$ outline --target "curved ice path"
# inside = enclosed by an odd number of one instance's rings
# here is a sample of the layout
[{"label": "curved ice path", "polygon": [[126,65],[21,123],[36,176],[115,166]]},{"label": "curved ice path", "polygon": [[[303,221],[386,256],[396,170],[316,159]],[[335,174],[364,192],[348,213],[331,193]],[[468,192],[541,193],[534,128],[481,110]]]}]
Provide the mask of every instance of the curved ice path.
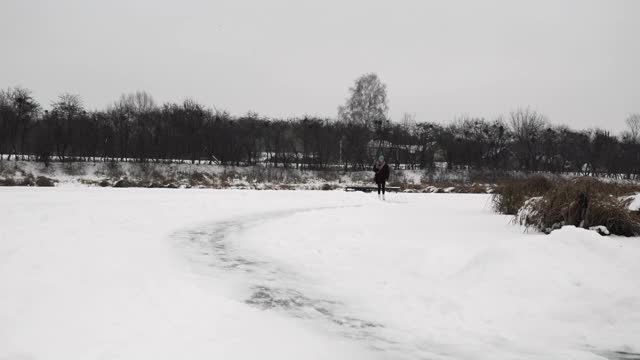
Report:
[{"label": "curved ice path", "polygon": [[[275,260],[266,261],[238,249],[233,243],[242,239],[242,232],[272,222],[285,220],[290,217],[304,213],[328,211],[340,209],[362,207],[363,205],[316,207],[290,210],[273,211],[236,217],[174,234],[191,246],[191,254],[196,261],[222,274],[246,290],[238,299],[251,306],[284,314],[302,320],[312,322],[315,326],[335,334],[352,339],[366,347],[376,350],[385,358],[396,359],[455,359],[466,358],[447,345],[428,341],[423,338],[405,336],[386,324],[359,316],[357,309],[351,308],[338,298],[316,291],[302,275]],[[586,350],[598,358],[616,360],[628,359],[640,360],[640,354],[591,348]],[[527,358],[539,358],[532,354],[525,354]]]},{"label": "curved ice path", "polygon": [[315,321],[317,325],[340,335],[357,341],[374,350],[382,352],[394,359],[424,359],[447,358],[443,353],[438,356],[421,346],[394,339],[393,335],[389,334],[384,324],[358,317],[339,300],[323,296],[305,288],[305,279],[289,269],[284,268],[280,264],[251,258],[235,250],[232,243],[228,240],[229,236],[270,221],[277,220],[305,212],[309,212],[361,207],[362,205],[337,206],[275,211],[234,218],[210,224],[196,229],[186,230],[174,235],[190,243],[192,250],[191,255],[197,257],[196,261],[214,269],[225,271],[229,275],[239,276],[249,291],[243,302],[262,309],[278,311],[290,316],[301,319]]}]

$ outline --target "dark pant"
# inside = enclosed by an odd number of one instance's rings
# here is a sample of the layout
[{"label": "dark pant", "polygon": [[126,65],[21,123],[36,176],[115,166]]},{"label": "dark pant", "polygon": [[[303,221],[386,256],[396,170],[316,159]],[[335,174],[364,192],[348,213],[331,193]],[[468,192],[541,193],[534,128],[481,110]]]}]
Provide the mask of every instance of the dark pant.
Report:
[{"label": "dark pant", "polygon": [[379,182],[377,183],[378,189],[378,194],[380,194],[382,190],[382,195],[383,194],[385,194],[385,182]]}]

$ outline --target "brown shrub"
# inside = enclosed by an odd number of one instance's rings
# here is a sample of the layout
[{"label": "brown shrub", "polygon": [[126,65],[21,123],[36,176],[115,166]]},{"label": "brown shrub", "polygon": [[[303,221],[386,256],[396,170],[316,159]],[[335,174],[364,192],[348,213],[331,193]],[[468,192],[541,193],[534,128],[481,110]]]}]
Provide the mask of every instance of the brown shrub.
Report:
[{"label": "brown shrub", "polygon": [[78,182],[85,185],[94,186],[107,187],[111,186],[111,184],[108,180],[104,179],[99,181],[98,180],[84,179],[78,179]]},{"label": "brown shrub", "polygon": [[635,189],[636,185],[607,183],[588,176],[561,182],[540,197],[529,201],[518,214],[517,220],[520,224],[536,228],[547,233],[565,225],[573,225],[578,227],[587,228],[598,226],[604,226],[613,234],[628,236],[640,235],[640,214],[629,211],[623,202],[617,197]]},{"label": "brown shrub", "polygon": [[492,202],[495,210],[503,214],[516,215],[519,209],[524,205],[525,201],[533,197],[541,196],[554,187],[554,181],[542,176],[535,176],[527,179],[517,180],[511,180],[505,181],[497,185],[492,196]]},{"label": "brown shrub", "polygon": [[18,181],[17,184],[19,186],[34,186],[36,185],[36,181],[34,176],[31,174],[28,175]]},{"label": "brown shrub", "polygon": [[137,187],[137,184],[127,178],[123,178],[114,183],[113,187],[120,188]]},{"label": "brown shrub", "polygon": [[219,180],[222,184],[223,183],[227,185],[222,187],[227,187],[236,179],[240,178],[240,174],[234,170],[232,169],[225,169],[222,174],[219,175]]},{"label": "brown shrub", "polygon": [[623,183],[617,182],[607,182],[588,177],[581,177],[573,180],[586,181],[592,180],[598,182],[598,187],[601,191],[617,197],[631,194],[640,191],[640,184],[627,182]]},{"label": "brown shrub", "polygon": [[213,187],[219,189],[225,189],[230,187],[231,185],[227,179],[222,179],[222,178],[215,182]]},{"label": "brown shrub", "polygon": [[97,184],[97,181],[92,180],[88,179],[78,179],[78,182],[84,185],[87,185],[92,186]]},{"label": "brown shrub", "polygon": [[325,183],[325,184],[322,185],[320,189],[324,191],[328,191],[337,189],[337,186],[335,185]]},{"label": "brown shrub", "polygon": [[17,186],[17,184],[15,180],[13,178],[9,177],[8,178],[0,179],[0,186]]},{"label": "brown shrub", "polygon": [[188,180],[190,186],[211,186],[211,181],[204,173],[198,172],[197,171],[190,174]]},{"label": "brown shrub", "polygon": [[175,179],[171,178],[167,178],[162,181],[162,187],[167,188],[178,188],[178,181]]},{"label": "brown shrub", "polygon": [[485,184],[472,183],[470,186],[466,188],[464,192],[467,193],[481,194],[482,193],[488,193],[491,188],[491,187]]},{"label": "brown shrub", "polygon": [[43,176],[38,176],[37,178],[36,176],[35,182],[36,186],[43,187],[51,187],[55,186],[55,182],[53,179]]}]

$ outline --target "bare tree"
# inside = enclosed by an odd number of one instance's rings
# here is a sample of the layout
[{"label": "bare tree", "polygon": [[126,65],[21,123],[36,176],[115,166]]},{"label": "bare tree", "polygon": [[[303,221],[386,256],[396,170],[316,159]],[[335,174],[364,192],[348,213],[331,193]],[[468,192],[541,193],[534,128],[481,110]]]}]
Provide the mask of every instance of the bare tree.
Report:
[{"label": "bare tree", "polygon": [[640,114],[631,114],[625,121],[629,129],[629,135],[631,140],[635,143],[636,143],[640,142]]},{"label": "bare tree", "polygon": [[[66,93],[59,96],[58,101],[53,103],[50,120],[53,121],[54,136],[57,156],[61,161],[65,161],[67,152],[73,145],[78,130],[80,130],[81,126],[79,117],[84,113],[84,109],[82,101],[79,95]],[[90,134],[83,134],[87,136]]]},{"label": "bare tree", "polygon": [[505,119],[491,121],[470,116],[462,117],[448,126],[425,122],[417,123],[414,115],[406,114],[395,124],[388,120],[385,87],[373,73],[359,78],[351,91],[352,95],[340,109],[341,122],[309,117],[290,119],[268,119],[252,113],[236,118],[225,112],[214,112],[191,100],[157,107],[149,94],[140,92],[124,95],[108,109],[85,112],[79,95],[64,94],[52,105],[52,109],[43,113],[29,91],[18,87],[0,91],[0,153],[30,156],[34,154],[46,164],[55,154],[62,161],[85,159],[152,161],[175,160],[197,162],[214,160],[226,165],[255,165],[262,161],[281,167],[291,166],[322,169],[338,165],[345,168],[366,169],[379,139],[378,150],[397,166],[433,168],[436,161],[445,160],[450,167],[491,171],[512,170],[566,172],[633,178],[640,177],[640,115],[635,114],[626,119],[629,130],[617,137],[604,130],[574,131],[565,127],[551,127],[541,113],[528,109],[518,109]]},{"label": "bare tree", "polygon": [[535,171],[538,170],[538,165],[541,155],[542,157],[541,138],[543,129],[547,127],[547,121],[544,115],[534,110],[528,108],[524,109],[523,108],[510,112],[510,124],[514,139],[514,148],[516,156],[520,162],[520,166],[526,169]]},{"label": "bare tree", "polygon": [[370,129],[372,129],[376,122],[382,122],[387,121],[388,106],[387,102],[386,85],[382,83],[376,74],[370,73],[359,77],[355,82],[354,86],[349,89],[350,95],[344,106],[340,106],[338,110],[339,116],[342,120],[349,124],[364,125]]},{"label": "bare tree", "polygon": [[115,107],[122,109],[132,114],[137,114],[146,113],[150,112],[156,108],[155,102],[152,96],[148,93],[144,91],[137,91],[134,93],[126,94],[122,94],[118,102],[116,102]]},{"label": "bare tree", "polygon": [[68,116],[74,115],[83,111],[84,109],[82,100],[80,96],[76,94],[65,93],[59,96],[58,101],[54,102],[53,107],[54,111],[58,111]]},{"label": "bare tree", "polygon": [[404,112],[397,128],[397,133],[393,140],[394,146],[394,156],[397,169],[401,161],[411,166],[415,164],[417,152],[416,152],[418,140],[417,139],[417,123],[415,114]]},{"label": "bare tree", "polygon": [[0,90],[0,162],[3,160],[4,148],[7,142],[10,142],[10,121],[14,114],[11,103],[10,99],[5,91]]},{"label": "bare tree", "polygon": [[32,97],[30,90],[24,88],[16,87],[5,90],[0,90],[0,101],[4,109],[2,113],[5,125],[4,126],[8,133],[8,139],[16,161],[18,158],[18,152],[22,153],[23,158],[27,153],[27,135],[34,125],[40,111],[40,106],[36,100]]}]

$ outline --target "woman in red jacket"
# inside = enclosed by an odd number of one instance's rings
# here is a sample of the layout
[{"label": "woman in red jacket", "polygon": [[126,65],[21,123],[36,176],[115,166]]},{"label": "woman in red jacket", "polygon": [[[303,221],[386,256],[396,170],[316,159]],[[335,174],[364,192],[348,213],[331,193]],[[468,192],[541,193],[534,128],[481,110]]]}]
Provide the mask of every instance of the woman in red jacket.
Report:
[{"label": "woman in red jacket", "polygon": [[385,200],[385,182],[388,180],[390,172],[389,167],[386,163],[383,155],[380,155],[375,163],[374,162],[373,170],[375,174],[374,177],[374,181],[376,182],[378,189],[378,197],[380,198],[382,192],[382,199]]}]

